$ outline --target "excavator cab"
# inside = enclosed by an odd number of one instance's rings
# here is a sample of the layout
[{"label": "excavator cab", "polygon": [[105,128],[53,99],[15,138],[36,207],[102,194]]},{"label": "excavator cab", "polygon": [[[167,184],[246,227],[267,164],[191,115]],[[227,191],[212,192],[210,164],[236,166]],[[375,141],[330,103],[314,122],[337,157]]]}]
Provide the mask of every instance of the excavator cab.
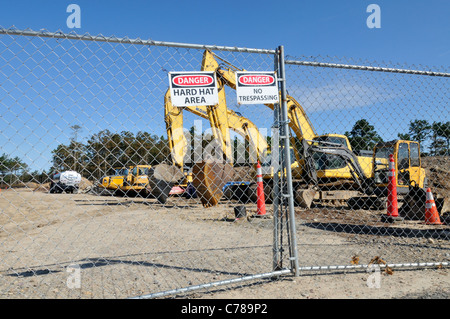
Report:
[{"label": "excavator cab", "polygon": [[373,164],[373,173],[376,193],[380,195],[387,196],[389,165],[389,156],[391,153],[394,157],[395,167],[395,176],[397,188],[397,194],[404,195],[410,191],[410,187],[423,188],[427,187],[425,175],[425,170],[421,167],[420,148],[419,142],[403,140],[393,140],[395,141],[386,142],[377,144],[374,149]]},{"label": "excavator cab", "polygon": [[[316,170],[322,172],[332,169],[334,170],[343,169],[347,166],[347,162],[340,157],[335,155],[317,152],[313,154]],[[314,141],[321,145],[327,144],[333,146],[342,146],[350,148],[350,144],[347,137],[345,135],[331,134],[321,135],[314,138],[313,141]],[[320,173],[317,174],[320,175]]]}]

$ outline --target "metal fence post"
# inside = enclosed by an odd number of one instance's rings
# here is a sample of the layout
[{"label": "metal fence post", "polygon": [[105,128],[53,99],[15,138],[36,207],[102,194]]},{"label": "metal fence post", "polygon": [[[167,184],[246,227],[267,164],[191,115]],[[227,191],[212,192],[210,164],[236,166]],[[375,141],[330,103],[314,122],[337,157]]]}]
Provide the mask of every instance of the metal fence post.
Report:
[{"label": "metal fence post", "polygon": [[[275,104],[273,112],[274,118],[274,123],[272,127],[272,131],[271,148],[272,152],[271,161],[271,165],[273,168],[273,187],[272,191],[273,201],[273,270],[277,270],[281,269],[281,263],[280,248],[281,248],[279,236],[280,235],[279,202],[280,191],[279,186],[279,180],[278,175],[280,166],[279,147],[279,104]],[[274,68],[277,72],[277,75],[279,75],[279,67],[278,56],[274,54]]]},{"label": "metal fence post", "polygon": [[295,218],[294,203],[290,153],[290,141],[289,137],[290,133],[288,117],[287,104],[286,81],[284,59],[284,46],[279,46],[277,51],[279,67],[279,79],[281,95],[280,126],[281,130],[280,139],[282,140],[283,150],[282,171],[285,175],[286,193],[282,191],[281,196],[286,198],[288,201],[288,227],[289,229],[291,268],[296,277],[299,275],[299,268],[297,248]]}]

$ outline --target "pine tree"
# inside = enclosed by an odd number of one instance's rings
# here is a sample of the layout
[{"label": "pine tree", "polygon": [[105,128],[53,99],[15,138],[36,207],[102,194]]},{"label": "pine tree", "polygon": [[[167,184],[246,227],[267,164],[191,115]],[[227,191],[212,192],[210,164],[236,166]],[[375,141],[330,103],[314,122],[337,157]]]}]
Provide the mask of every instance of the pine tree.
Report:
[{"label": "pine tree", "polygon": [[369,123],[366,119],[361,119],[356,122],[350,132],[345,132],[345,134],[349,139],[351,145],[354,151],[365,150],[372,150],[374,146],[378,143],[383,141],[379,134],[375,130],[374,126]]}]

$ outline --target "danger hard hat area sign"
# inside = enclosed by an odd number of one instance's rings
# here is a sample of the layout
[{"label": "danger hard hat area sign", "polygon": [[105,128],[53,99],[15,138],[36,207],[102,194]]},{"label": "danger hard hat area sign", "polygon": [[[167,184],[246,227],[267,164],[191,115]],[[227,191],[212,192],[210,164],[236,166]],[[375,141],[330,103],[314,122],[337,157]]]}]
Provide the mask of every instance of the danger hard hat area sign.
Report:
[{"label": "danger hard hat area sign", "polygon": [[279,101],[278,87],[276,74],[273,72],[255,72],[243,71],[241,72],[236,72],[236,91],[238,104],[267,104],[278,103]]},{"label": "danger hard hat area sign", "polygon": [[219,103],[217,86],[216,85],[216,76],[214,72],[202,71],[196,72],[169,72],[169,76],[171,100],[173,106],[181,107],[190,106],[215,105]]}]

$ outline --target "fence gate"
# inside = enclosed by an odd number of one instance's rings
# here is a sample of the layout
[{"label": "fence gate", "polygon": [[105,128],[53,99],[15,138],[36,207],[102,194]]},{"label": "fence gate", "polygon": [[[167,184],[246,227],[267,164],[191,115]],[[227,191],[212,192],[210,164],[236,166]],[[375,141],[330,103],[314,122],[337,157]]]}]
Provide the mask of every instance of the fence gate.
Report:
[{"label": "fence gate", "polygon": [[[0,295],[5,298],[153,298],[171,296],[184,296],[197,290],[211,290],[218,286],[234,287],[255,279],[276,278],[296,271],[295,226],[288,184],[285,176],[264,194],[268,197],[265,213],[257,209],[264,207],[257,204],[257,163],[259,159],[263,173],[275,169],[275,177],[286,166],[278,161],[289,152],[289,140],[284,132],[287,122],[279,104],[238,104],[236,93],[235,72],[243,70],[272,73],[280,79],[280,88],[285,89],[283,69],[279,67],[283,49],[267,50],[170,43],[136,39],[4,29],[0,32],[1,173],[0,212]],[[169,88],[169,75],[200,72],[217,81],[218,101],[211,105],[198,103],[202,82],[189,82],[188,77],[170,81],[184,89],[171,92]],[[196,177],[208,168],[194,165],[212,158],[225,165],[218,167],[221,179],[207,182],[221,192],[217,202],[205,203]],[[280,144],[283,156],[275,156],[267,162],[272,143]],[[175,96],[188,104],[181,107],[175,105]]]},{"label": "fence gate", "polygon": [[[450,232],[448,215],[450,208],[443,206],[444,199],[450,198],[449,169],[449,97],[450,87],[448,67],[409,66],[405,65],[326,57],[297,57],[287,56],[286,61],[286,79],[288,95],[294,98],[305,112],[302,124],[303,131],[293,135],[323,142],[324,147],[330,149],[350,143],[361,169],[375,183],[367,185],[368,193],[361,194],[361,189],[349,171],[357,172],[350,163],[353,159],[330,153],[314,152],[318,183],[312,183],[318,190],[309,208],[296,206],[297,240],[299,252],[299,269],[301,273],[357,269],[374,273],[376,267],[389,273],[394,268],[444,267],[449,265],[448,257]],[[427,218],[426,191],[428,186],[439,211],[439,223],[433,223]],[[396,181],[396,201],[388,198],[390,173]],[[411,198],[405,193],[423,186],[422,192]],[[394,155],[394,172],[389,173],[389,154]],[[302,175],[297,168],[293,168],[293,183]],[[361,195],[371,196],[371,201]],[[397,213],[399,218],[392,217]]]}]

